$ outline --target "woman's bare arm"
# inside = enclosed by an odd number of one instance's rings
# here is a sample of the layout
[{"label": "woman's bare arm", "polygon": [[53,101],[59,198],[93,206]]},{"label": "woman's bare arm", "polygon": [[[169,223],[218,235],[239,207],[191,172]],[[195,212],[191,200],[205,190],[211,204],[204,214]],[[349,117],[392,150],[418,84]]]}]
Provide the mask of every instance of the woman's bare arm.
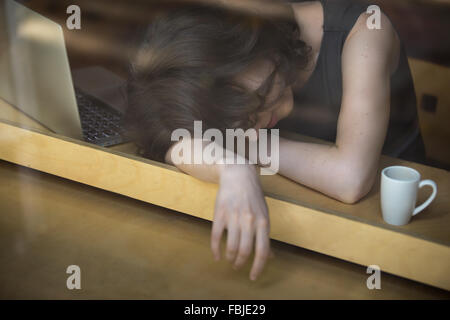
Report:
[{"label": "woman's bare arm", "polygon": [[[185,140],[186,145],[191,151],[191,162],[187,163],[175,164],[179,169],[199,179],[219,184],[219,189],[216,198],[215,208],[211,238],[211,248],[216,260],[220,260],[220,243],[224,230],[227,229],[227,241],[226,258],[233,263],[234,268],[239,268],[244,265],[254,249],[255,255],[253,264],[250,274],[250,279],[255,280],[262,271],[270,253],[270,241],[269,236],[270,226],[268,210],[255,165],[249,164],[223,164],[219,161],[211,164],[202,163],[194,165],[194,140]],[[174,158],[172,152],[177,145],[184,142],[178,142],[169,149],[166,155],[166,162],[174,164]],[[203,142],[203,147],[198,151],[202,152],[208,142]]]},{"label": "woman's bare arm", "polygon": [[342,56],[343,88],[343,94],[341,110],[338,121],[337,136],[335,144],[331,146],[291,141],[286,139],[280,139],[280,169],[279,173],[338,200],[348,203],[354,203],[368,193],[374,183],[380,156],[388,125],[390,105],[390,76],[398,62],[399,42],[394,30],[387,17],[382,15],[380,30],[369,30],[366,26],[367,14],[362,14],[345,43]]}]

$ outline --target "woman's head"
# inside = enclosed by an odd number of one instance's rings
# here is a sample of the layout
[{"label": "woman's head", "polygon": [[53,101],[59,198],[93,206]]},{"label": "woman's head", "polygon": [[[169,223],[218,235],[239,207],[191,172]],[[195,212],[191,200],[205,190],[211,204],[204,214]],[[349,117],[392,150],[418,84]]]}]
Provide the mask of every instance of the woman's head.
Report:
[{"label": "woman's head", "polygon": [[279,19],[271,19],[210,6],[190,5],[166,12],[154,18],[143,34],[131,63],[128,91],[129,106],[125,118],[126,124],[142,151],[143,156],[162,162],[165,154],[171,145],[171,134],[175,129],[184,128],[193,133],[194,121],[201,120],[203,129],[216,128],[224,132],[228,128],[236,128],[267,127],[271,119],[285,117],[292,107],[292,93],[289,86],[296,80],[297,73],[307,62],[308,48],[299,38],[299,31],[295,21]]}]

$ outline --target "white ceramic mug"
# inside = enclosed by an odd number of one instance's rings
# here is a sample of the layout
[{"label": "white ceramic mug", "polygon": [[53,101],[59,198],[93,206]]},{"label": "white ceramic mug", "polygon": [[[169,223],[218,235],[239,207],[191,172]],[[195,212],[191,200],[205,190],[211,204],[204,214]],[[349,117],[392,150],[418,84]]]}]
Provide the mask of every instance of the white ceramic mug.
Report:
[{"label": "white ceramic mug", "polygon": [[[391,166],[383,169],[381,175],[381,205],[383,218],[387,223],[398,226],[407,224],[410,220],[412,216],[416,215],[424,209],[435,199],[437,191],[437,187],[435,182],[431,180],[424,180],[420,181],[420,174],[417,170],[403,166]],[[427,185],[431,186],[433,189],[431,196],[420,206],[416,207],[417,190]]]}]

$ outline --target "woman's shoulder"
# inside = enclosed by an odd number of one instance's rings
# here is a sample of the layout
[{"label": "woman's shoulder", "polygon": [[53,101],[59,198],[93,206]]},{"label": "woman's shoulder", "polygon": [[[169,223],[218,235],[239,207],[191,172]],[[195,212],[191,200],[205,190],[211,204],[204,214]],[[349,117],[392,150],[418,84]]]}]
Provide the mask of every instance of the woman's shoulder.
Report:
[{"label": "woman's shoulder", "polygon": [[345,55],[347,44],[353,41],[353,45],[363,49],[368,46],[369,42],[376,45],[379,49],[380,56],[389,59],[389,69],[391,70],[391,74],[396,70],[398,63],[400,52],[400,40],[398,35],[388,16],[381,11],[365,11],[360,14],[348,34],[344,43],[342,54]]}]

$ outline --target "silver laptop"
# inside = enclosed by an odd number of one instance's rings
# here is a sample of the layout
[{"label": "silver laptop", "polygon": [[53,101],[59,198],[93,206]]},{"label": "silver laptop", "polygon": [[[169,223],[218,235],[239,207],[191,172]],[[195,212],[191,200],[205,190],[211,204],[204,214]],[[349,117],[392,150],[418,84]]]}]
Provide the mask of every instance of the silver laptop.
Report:
[{"label": "silver laptop", "polygon": [[60,25],[12,0],[0,0],[0,97],[16,107],[49,129],[56,133],[103,146],[107,146],[125,142],[124,132],[121,123],[121,113],[98,99],[74,88],[64,40],[63,31]]}]

